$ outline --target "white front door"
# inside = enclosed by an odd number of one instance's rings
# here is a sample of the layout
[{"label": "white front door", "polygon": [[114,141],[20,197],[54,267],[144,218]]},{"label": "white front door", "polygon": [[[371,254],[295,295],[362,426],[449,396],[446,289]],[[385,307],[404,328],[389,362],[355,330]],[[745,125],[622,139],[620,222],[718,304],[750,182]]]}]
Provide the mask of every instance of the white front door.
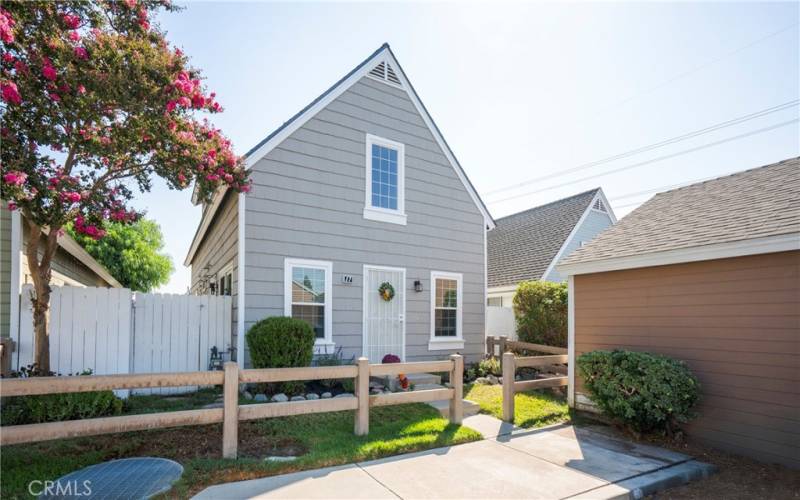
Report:
[{"label": "white front door", "polygon": [[[371,363],[380,363],[385,354],[393,354],[405,361],[405,269],[364,265],[363,330],[363,355],[367,357]],[[378,292],[384,283],[390,284],[394,291],[394,295],[391,300],[387,300]]]}]

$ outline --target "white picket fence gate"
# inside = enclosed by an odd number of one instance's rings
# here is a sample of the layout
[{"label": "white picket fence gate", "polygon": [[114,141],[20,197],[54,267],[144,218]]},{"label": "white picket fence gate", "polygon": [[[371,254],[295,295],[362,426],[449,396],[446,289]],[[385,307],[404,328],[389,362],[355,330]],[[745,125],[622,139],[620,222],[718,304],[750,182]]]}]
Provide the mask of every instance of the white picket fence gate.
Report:
[{"label": "white picket fence gate", "polygon": [[[206,296],[134,293],[127,289],[65,286],[53,287],[50,304],[50,356],[51,370],[63,375],[79,373],[87,369],[98,375],[114,374],[195,371],[208,369],[211,347],[216,346],[221,352],[232,346],[232,305],[230,296]],[[32,364],[34,356],[34,338],[31,301],[32,285],[24,285],[20,297],[20,326],[16,336],[17,347],[12,359],[13,369]],[[165,394],[191,391],[194,387],[138,389],[135,393],[154,393]]]}]

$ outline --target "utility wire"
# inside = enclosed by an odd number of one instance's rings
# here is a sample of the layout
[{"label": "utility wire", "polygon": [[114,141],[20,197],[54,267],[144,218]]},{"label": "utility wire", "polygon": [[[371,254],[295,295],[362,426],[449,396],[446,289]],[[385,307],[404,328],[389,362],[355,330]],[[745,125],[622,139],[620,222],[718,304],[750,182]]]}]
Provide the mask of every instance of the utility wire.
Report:
[{"label": "utility wire", "polygon": [[728,127],[742,123],[790,108],[798,105],[800,100],[796,99],[776,106],[764,109],[703,128],[668,139],[598,160],[581,164],[565,170],[548,174],[526,181],[487,192],[486,196],[521,187],[552,178],[587,169],[596,166],[632,156],[668,145],[673,144]]},{"label": "utility wire", "polygon": [[497,204],[503,202],[562,187],[575,183],[624,171],[629,170],[657,162],[691,153],[726,143],[738,140],[800,122],[800,119],[796,118],[780,123],[716,141],[648,160],[614,169],[604,172],[594,174],[562,183],[515,195],[489,202],[489,204]]},{"label": "utility wire", "polygon": [[698,65],[654,86],[634,94],[606,108],[600,110],[594,115],[602,113],[623,105],[642,95],[650,93],[674,82],[678,80],[716,64],[751,47],[780,34],[792,28],[797,27],[799,23],[794,23],[764,36],[749,43],[710,60],[705,63]]}]

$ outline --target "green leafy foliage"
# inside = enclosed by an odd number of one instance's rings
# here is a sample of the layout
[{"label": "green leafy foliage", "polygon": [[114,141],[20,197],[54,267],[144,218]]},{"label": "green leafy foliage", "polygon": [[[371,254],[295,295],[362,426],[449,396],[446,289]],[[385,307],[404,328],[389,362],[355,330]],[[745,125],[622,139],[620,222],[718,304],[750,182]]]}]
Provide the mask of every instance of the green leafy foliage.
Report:
[{"label": "green leafy foliage", "polygon": [[[247,331],[246,340],[249,348],[251,360],[255,368],[276,368],[309,366],[312,360],[315,338],[313,330],[309,324],[301,320],[288,317],[276,317],[267,318],[256,323]],[[290,395],[302,393],[305,387],[303,382],[294,381],[279,384],[281,391]]]},{"label": "green leafy foliage", "polygon": [[[0,425],[18,425],[84,419],[121,414],[124,402],[111,391],[98,391],[93,392],[72,393],[9,397],[4,400],[0,414]],[[27,378],[43,376],[57,376],[56,373],[41,370],[35,365],[30,365],[10,374],[12,378]],[[92,370],[86,370],[73,376],[92,375]]]},{"label": "green leafy foliage", "polygon": [[567,347],[568,293],[566,283],[555,283],[543,281],[528,281],[520,283],[513,300],[513,307],[517,323],[517,333],[520,341],[561,347]]},{"label": "green leafy foliage", "polygon": [[499,359],[493,357],[489,357],[479,362],[477,368],[477,375],[480,377],[484,377],[489,374],[497,376],[502,376],[502,371]]},{"label": "green leafy foliage", "polygon": [[[337,347],[333,353],[328,353],[326,352],[318,355],[314,361],[315,366],[335,366],[352,365],[354,361],[354,356],[345,359],[342,347]],[[322,386],[330,390],[338,384],[342,384],[345,388],[346,392],[352,392],[352,389],[348,391],[346,388],[349,380],[350,384],[350,387],[352,387],[352,379],[325,379],[319,381]]]},{"label": "green leafy foliage", "polygon": [[142,218],[132,224],[108,223],[105,237],[98,240],[76,231],[71,223],[68,227],[68,232],[75,239],[125,287],[135,291],[148,292],[168,282],[174,267],[170,256],[161,252],[164,246],[164,239],[159,225],[151,220]]},{"label": "green leafy foliage", "polygon": [[579,372],[592,399],[605,413],[636,432],[665,431],[671,434],[680,423],[686,422],[693,416],[691,411],[699,397],[699,383],[684,363],[664,356],[648,353],[616,350],[612,351],[595,351],[582,354],[577,361]]}]

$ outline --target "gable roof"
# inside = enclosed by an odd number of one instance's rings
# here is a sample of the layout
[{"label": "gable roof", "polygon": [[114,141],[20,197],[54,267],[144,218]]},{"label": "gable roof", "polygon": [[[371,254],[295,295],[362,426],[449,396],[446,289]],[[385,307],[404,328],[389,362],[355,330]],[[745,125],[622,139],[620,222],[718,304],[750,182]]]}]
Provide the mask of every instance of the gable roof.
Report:
[{"label": "gable roof", "polygon": [[498,219],[494,230],[488,233],[488,287],[512,286],[523,280],[537,280],[543,278],[583,217],[598,196],[603,199],[610,216],[614,219],[600,187]]},{"label": "gable roof", "polygon": [[614,226],[607,229],[585,246],[575,251],[558,265],[559,270],[570,274],[647,266],[795,249],[800,249],[800,158],[793,158],[776,163],[657,194]]},{"label": "gable roof", "polygon": [[[494,228],[494,220],[424,105],[406,75],[387,43],[385,43],[333,85],[275,130],[268,135],[246,153],[245,166],[249,169],[274,148],[331,102],[338,97],[363,77],[369,74],[380,64],[389,65],[393,70],[390,80],[400,82],[397,86],[407,92],[412,102],[477,207],[483,215],[489,229]],[[185,260],[185,265],[189,265],[207,230],[209,224],[204,221],[212,219],[223,196],[215,196],[209,208],[204,215]]]}]

